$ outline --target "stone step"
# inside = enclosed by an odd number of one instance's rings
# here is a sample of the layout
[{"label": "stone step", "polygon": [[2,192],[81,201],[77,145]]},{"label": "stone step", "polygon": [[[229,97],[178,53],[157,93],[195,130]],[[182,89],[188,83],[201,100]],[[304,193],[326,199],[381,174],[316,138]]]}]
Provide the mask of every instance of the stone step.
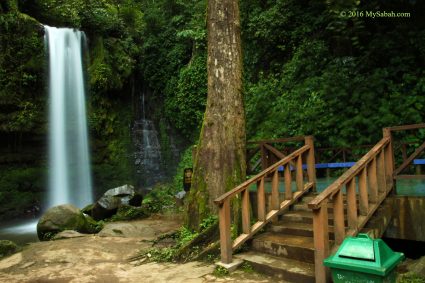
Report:
[{"label": "stone step", "polygon": [[[313,226],[312,224],[304,223],[288,222],[280,221],[277,223],[273,224],[269,227],[269,231],[277,233],[284,235],[289,235],[287,236],[294,235],[308,237],[313,237]],[[329,240],[334,240],[334,227],[332,226],[328,226],[329,236]]]},{"label": "stone step", "polygon": [[309,237],[294,235],[284,235],[280,233],[272,232],[266,232],[259,235],[253,239],[252,244],[253,250],[262,252],[276,256],[297,260],[310,263],[314,263],[314,247],[313,238]]},{"label": "stone step", "polygon": [[[301,203],[294,204],[292,210],[295,211],[313,211],[309,208],[308,207],[308,203],[300,202]],[[328,205],[328,213],[332,213],[333,211],[333,205],[334,204],[330,203]],[[345,202],[343,205],[344,209],[344,213],[346,213],[347,205]],[[357,203],[357,210],[359,210],[359,206]]]},{"label": "stone step", "polygon": [[234,256],[246,262],[250,265],[258,272],[266,274],[277,278],[286,282],[307,283],[315,283],[314,272],[314,265],[310,263],[302,262],[295,260],[286,258],[278,257],[271,255],[259,252],[250,251],[240,254]]},{"label": "stone step", "polygon": [[[313,220],[313,214],[311,210],[306,211],[302,210],[298,210],[300,211],[291,211],[287,212],[280,216],[280,221],[284,222],[301,223],[311,224],[312,226]],[[333,214],[331,213],[329,214],[328,215],[328,223],[329,225],[333,225]],[[347,220],[345,224],[347,225]]]}]

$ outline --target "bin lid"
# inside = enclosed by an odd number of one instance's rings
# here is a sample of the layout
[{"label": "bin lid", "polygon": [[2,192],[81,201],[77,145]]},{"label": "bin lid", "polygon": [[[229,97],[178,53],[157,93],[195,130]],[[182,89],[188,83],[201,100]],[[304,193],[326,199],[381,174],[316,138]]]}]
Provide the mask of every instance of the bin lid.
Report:
[{"label": "bin lid", "polygon": [[345,239],[336,253],[324,260],[324,265],[332,268],[336,268],[348,270],[385,276],[394,269],[397,264],[404,259],[404,254],[392,251],[386,244],[385,242],[380,239],[372,239],[366,234],[360,234],[356,237],[349,237]]}]

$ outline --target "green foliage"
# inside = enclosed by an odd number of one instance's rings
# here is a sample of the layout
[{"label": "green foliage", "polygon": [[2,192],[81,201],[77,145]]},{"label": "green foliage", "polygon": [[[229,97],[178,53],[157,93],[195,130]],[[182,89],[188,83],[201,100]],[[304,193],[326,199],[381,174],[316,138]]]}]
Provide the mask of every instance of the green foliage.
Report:
[{"label": "green foliage", "polygon": [[[174,126],[181,131],[184,136],[194,139],[199,133],[200,127],[206,103],[207,85],[206,58],[204,55],[193,57],[190,63],[182,68],[176,81],[172,80],[168,85],[167,93],[169,93],[165,106],[166,112]],[[179,115],[172,115],[175,113],[179,113]]]},{"label": "green foliage", "polygon": [[400,283],[425,283],[425,277],[415,274],[409,274],[407,275],[403,275],[399,278],[398,278],[397,282]]},{"label": "green foliage", "polygon": [[144,206],[138,207],[131,206],[127,205],[124,205],[119,207],[117,213],[112,216],[110,220],[113,221],[125,221],[137,219],[145,218],[149,215],[148,208]]},{"label": "green foliage", "polygon": [[213,272],[213,275],[217,277],[223,277],[229,275],[229,271],[225,268],[221,266],[216,266]]},{"label": "green foliage", "polygon": [[[180,228],[178,232],[170,235],[165,235],[165,237],[160,237],[156,242],[162,240],[166,237],[170,237],[176,242],[173,246],[162,248],[154,247],[143,253],[139,256],[146,258],[150,261],[163,262],[173,262],[177,260],[177,257],[181,256],[180,252],[182,248],[183,248],[197,237],[203,232],[216,225],[218,220],[216,215],[209,215],[201,224],[201,230],[198,232],[192,230],[184,226]],[[199,246],[195,246],[190,248],[192,253],[199,253]]]},{"label": "green foliage", "polygon": [[145,18],[145,29],[143,33],[143,43],[141,47],[141,55],[143,59],[140,63],[139,69],[147,84],[153,92],[155,97],[163,103],[165,111],[161,112],[161,116],[168,120],[187,139],[193,141],[197,136],[200,127],[206,99],[206,40],[205,17],[206,1],[178,1],[161,0],[156,2],[143,1],[142,4]]},{"label": "green foliage", "polygon": [[42,197],[40,193],[43,189],[45,172],[44,169],[32,167],[26,167],[24,168],[9,168],[0,170],[0,211],[1,219],[8,219],[22,215],[23,215],[35,205],[40,206],[40,201]]},{"label": "green foliage", "polygon": [[172,184],[175,191],[175,192],[182,191],[183,187],[184,169],[189,168],[193,168],[193,155],[192,157],[193,150],[193,146],[189,146],[183,153],[180,159],[180,161],[177,167],[176,172],[173,179],[173,184]]},{"label": "green foliage", "polygon": [[147,209],[150,213],[154,213],[161,212],[165,211],[165,210],[173,208],[175,204],[174,196],[176,192],[171,186],[167,185],[157,185],[145,196],[142,203]]},{"label": "green foliage", "polygon": [[242,270],[247,273],[253,273],[254,271],[253,267],[252,266],[252,265],[247,262],[244,262],[241,267]]},{"label": "green foliage", "polygon": [[417,64],[425,60],[420,37],[423,33],[423,22],[378,21],[372,21],[365,18],[341,18],[341,11],[370,10],[389,10],[393,9],[413,11],[423,4],[400,4],[392,5],[383,1],[375,1],[364,3],[357,1],[349,1],[345,3],[329,2],[327,6],[314,1],[277,1],[276,3],[258,4],[247,2],[242,5],[245,52],[247,128],[249,138],[268,138],[310,134],[315,135],[318,142],[326,146],[342,146],[375,143],[381,136],[381,128],[387,126],[423,122],[424,116],[422,109],[424,104],[423,71]]},{"label": "green foliage", "polygon": [[42,111],[44,108],[45,99],[36,94],[42,90],[43,67],[43,42],[42,37],[38,34],[39,28],[38,24],[34,19],[14,11],[13,12],[0,14],[0,103],[1,110],[0,117],[0,131],[5,132],[22,132],[37,131],[42,128],[44,117]]},{"label": "green foliage", "polygon": [[13,242],[8,240],[0,240],[0,258],[7,256],[11,254],[15,253],[21,249]]}]

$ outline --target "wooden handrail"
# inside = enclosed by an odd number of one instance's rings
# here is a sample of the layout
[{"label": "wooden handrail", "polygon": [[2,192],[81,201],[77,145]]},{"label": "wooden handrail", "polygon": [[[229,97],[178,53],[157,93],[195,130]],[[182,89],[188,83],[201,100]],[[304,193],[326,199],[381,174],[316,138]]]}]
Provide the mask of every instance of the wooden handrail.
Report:
[{"label": "wooden handrail", "polygon": [[248,141],[247,144],[255,144],[272,143],[283,143],[290,142],[303,141],[305,140],[305,136],[294,136],[296,137],[283,138],[264,140],[252,141]]},{"label": "wooden handrail", "polygon": [[[243,183],[214,200],[219,209],[220,246],[221,256],[221,263],[228,264],[232,262],[232,252],[239,247],[259,231],[268,223],[274,220],[282,211],[286,209],[312,188],[314,189],[316,181],[314,151],[314,144],[312,136],[303,137],[305,145],[290,154]],[[231,238],[231,205],[233,198],[241,194],[242,233],[233,240]],[[257,219],[254,224],[251,224],[251,214],[250,193],[249,188],[253,183],[257,183]],[[284,166],[285,199],[281,201],[279,195],[279,167]],[[265,179],[271,175],[271,201],[269,211],[267,208],[265,194]],[[296,177],[294,181],[296,184],[296,192],[292,192],[292,184],[291,163],[295,164],[294,168],[296,173]],[[303,167],[302,169],[303,155],[307,165],[308,182],[304,182]]]},{"label": "wooden handrail", "polygon": [[390,131],[401,131],[417,129],[425,128],[425,123],[419,123],[417,124],[405,125],[389,127],[383,129],[388,129]]},{"label": "wooden handrail", "polygon": [[416,149],[414,153],[404,160],[404,162],[394,171],[394,175],[397,175],[403,171],[418,155],[424,151],[425,147],[425,142],[423,142],[421,146]]},{"label": "wooden handrail", "polygon": [[[391,131],[384,129],[384,137],[366,154],[353,166],[307,205],[313,212],[313,227],[315,254],[315,272],[316,282],[328,282],[329,276],[328,271],[323,264],[323,260],[340,245],[346,236],[355,236],[364,226],[389,193],[393,187],[393,174],[394,168],[392,142]],[[328,203],[333,203],[334,229],[335,240],[332,247],[329,238]],[[346,187],[346,213],[344,210],[343,188]],[[347,224],[345,226],[345,216],[346,214]]]},{"label": "wooden handrail", "polygon": [[328,198],[332,198],[334,194],[352,178],[356,176],[367,164],[373,158],[378,154],[382,147],[386,145],[390,142],[390,138],[384,138],[377,144],[365,155],[354,165],[349,169],[329,186],[321,193],[308,204],[309,209],[316,209],[320,207],[323,200]]},{"label": "wooden handrail", "polygon": [[276,163],[270,166],[269,167],[258,174],[229,191],[214,200],[214,203],[218,205],[222,204],[226,198],[232,197],[240,192],[250,185],[256,182],[263,177],[270,174],[271,173],[292,160],[297,156],[302,154],[311,148],[307,144],[299,149],[290,154]]}]

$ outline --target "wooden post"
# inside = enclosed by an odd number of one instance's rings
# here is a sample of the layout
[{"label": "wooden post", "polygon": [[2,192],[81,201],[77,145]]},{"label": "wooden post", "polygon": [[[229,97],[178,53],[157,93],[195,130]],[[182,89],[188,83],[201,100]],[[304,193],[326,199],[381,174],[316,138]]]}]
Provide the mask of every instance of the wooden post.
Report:
[{"label": "wooden post", "polygon": [[250,234],[251,230],[250,215],[250,206],[249,193],[249,189],[248,187],[241,193],[242,195],[242,232],[245,234]]},{"label": "wooden post", "polygon": [[303,176],[302,159],[302,154],[301,154],[297,157],[296,164],[296,183],[297,191],[302,191],[304,187]]},{"label": "wooden post", "polygon": [[258,217],[258,221],[265,221],[266,217],[266,204],[265,200],[264,183],[264,177],[262,177],[257,183],[257,203]]},{"label": "wooden post", "polygon": [[393,185],[393,179],[394,181],[393,174],[395,166],[394,156],[393,141],[391,131],[389,128],[384,128],[383,131],[383,136],[389,138],[389,142],[390,141],[384,149],[386,165],[386,177],[387,189],[391,189]]},{"label": "wooden post", "polygon": [[327,268],[323,265],[323,261],[329,254],[329,242],[328,225],[328,221],[327,200],[324,200],[319,208],[313,210],[313,221],[314,241],[315,253],[314,251],[315,259],[315,276],[316,282],[323,283],[328,282],[328,273]]},{"label": "wooden post", "polygon": [[386,186],[385,167],[385,160],[384,153],[385,152],[381,151],[378,153],[377,160],[377,165],[378,193],[381,194],[385,192],[386,190]]},{"label": "wooden post", "polygon": [[[272,180],[272,184],[271,203],[271,209],[274,210],[279,210],[280,208],[279,189],[279,179],[278,170],[276,167],[276,169],[273,173]],[[272,221],[275,222],[279,219],[278,218],[277,216],[272,218]]]},{"label": "wooden post", "polygon": [[285,190],[285,199],[287,200],[291,200],[292,198],[292,178],[290,168],[290,163],[286,163],[288,164],[284,165],[284,172]]},{"label": "wooden post", "polygon": [[335,241],[337,245],[341,244],[345,237],[345,231],[344,214],[343,201],[343,197],[342,190],[337,190],[339,191],[335,194],[333,203],[334,205],[334,227]]},{"label": "wooden post", "polygon": [[356,182],[354,176],[347,184],[346,188],[347,200],[347,211],[348,225],[350,229],[357,230],[358,225],[357,220],[357,213],[356,192]]},{"label": "wooden post", "polygon": [[359,209],[360,215],[365,216],[368,214],[369,207],[368,206],[368,197],[367,178],[367,169],[366,167],[361,170],[359,177]]},{"label": "wooden post", "polygon": [[232,262],[232,246],[231,235],[230,202],[230,198],[224,200],[223,204],[219,208],[219,219],[220,237],[220,241],[221,259],[222,263],[228,264]]},{"label": "wooden post", "polygon": [[368,172],[367,172],[369,179],[370,201],[371,200],[372,203],[377,203],[378,199],[378,184],[376,166],[376,157],[374,157],[372,161],[369,163],[368,168]]},{"label": "wooden post", "polygon": [[307,166],[308,181],[312,183],[313,183],[313,191],[316,191],[316,178],[315,159],[315,158],[314,137],[312,136],[306,136],[305,139],[305,144],[309,146],[310,148],[308,151],[306,160]]}]

